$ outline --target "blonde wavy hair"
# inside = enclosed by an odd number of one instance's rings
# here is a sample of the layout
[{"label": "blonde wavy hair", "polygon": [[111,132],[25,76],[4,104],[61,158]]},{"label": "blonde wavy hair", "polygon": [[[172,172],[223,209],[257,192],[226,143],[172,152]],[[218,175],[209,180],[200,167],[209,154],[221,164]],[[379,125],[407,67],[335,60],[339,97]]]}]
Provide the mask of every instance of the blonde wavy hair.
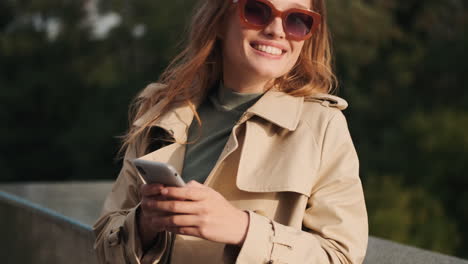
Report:
[{"label": "blonde wavy hair", "polygon": [[[129,146],[141,135],[148,136],[150,125],[163,114],[176,104],[180,103],[189,105],[194,113],[199,125],[202,125],[196,110],[195,102],[206,95],[208,91],[222,76],[222,58],[221,41],[218,37],[224,19],[229,13],[235,11],[231,0],[201,0],[196,8],[190,24],[187,44],[185,48],[168,66],[159,78],[158,82],[167,86],[163,89],[146,89],[135,98],[131,106],[129,115],[130,127],[128,132],[123,138],[122,150]],[[332,55],[327,20],[327,14],[324,0],[311,0],[312,10],[321,14],[322,22],[318,30],[310,39],[306,40],[295,66],[285,75],[274,80],[274,86],[286,93],[293,96],[310,96],[316,93],[331,93],[336,85],[336,79],[331,67]],[[138,119],[160,100],[164,97],[162,109],[159,114],[149,119],[141,126],[132,126],[133,122]]]}]

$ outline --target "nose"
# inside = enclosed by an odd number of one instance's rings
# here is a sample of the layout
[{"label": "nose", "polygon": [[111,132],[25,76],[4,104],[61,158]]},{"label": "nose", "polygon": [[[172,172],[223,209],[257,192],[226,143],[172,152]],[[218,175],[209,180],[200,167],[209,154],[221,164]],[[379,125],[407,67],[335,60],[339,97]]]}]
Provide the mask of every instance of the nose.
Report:
[{"label": "nose", "polygon": [[264,28],[263,32],[271,38],[276,39],[281,39],[285,38],[286,35],[283,28],[283,25],[281,17],[275,17],[272,21],[268,26]]}]

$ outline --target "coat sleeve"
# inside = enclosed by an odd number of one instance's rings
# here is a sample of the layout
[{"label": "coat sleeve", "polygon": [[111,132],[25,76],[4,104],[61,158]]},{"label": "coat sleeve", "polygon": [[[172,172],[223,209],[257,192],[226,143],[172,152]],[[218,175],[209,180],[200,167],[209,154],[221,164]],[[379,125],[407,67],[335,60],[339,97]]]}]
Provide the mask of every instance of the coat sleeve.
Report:
[{"label": "coat sleeve", "polygon": [[161,263],[161,260],[170,240],[168,232],[161,232],[155,239],[154,246],[144,254],[142,248],[136,224],[136,215],[139,209],[140,195],[138,189],[141,182],[135,169],[130,161],[138,156],[137,144],[133,144],[128,147],[124,159],[122,168],[112,188],[105,201],[101,216],[93,226],[93,230],[96,237],[94,247],[97,254],[99,263],[130,263],[134,264],[139,263]]},{"label": "coat sleeve", "polygon": [[246,239],[237,256],[236,264],[253,263],[308,263],[312,264],[339,263],[362,263],[367,249],[368,233],[367,215],[362,187],[359,175],[359,165],[357,156],[350,136],[345,118],[341,111],[336,110],[328,123],[323,139],[321,161],[317,176],[317,181],[314,185],[307,203],[302,225],[302,230],[283,225],[253,212],[249,212],[250,222]]}]

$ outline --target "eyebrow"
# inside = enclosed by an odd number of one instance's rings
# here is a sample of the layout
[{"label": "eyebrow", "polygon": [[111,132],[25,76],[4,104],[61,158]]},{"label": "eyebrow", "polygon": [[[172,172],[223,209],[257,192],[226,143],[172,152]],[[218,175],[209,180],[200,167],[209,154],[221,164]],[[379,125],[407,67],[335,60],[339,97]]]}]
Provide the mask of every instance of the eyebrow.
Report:
[{"label": "eyebrow", "polygon": [[303,5],[298,3],[294,3],[293,5],[300,8],[308,10],[309,10],[311,9]]},{"label": "eyebrow", "polygon": [[[292,3],[291,6],[294,7],[303,9],[308,10],[312,10],[312,9],[305,6],[299,3]],[[274,2],[272,0],[268,0],[268,1],[276,6]]]}]

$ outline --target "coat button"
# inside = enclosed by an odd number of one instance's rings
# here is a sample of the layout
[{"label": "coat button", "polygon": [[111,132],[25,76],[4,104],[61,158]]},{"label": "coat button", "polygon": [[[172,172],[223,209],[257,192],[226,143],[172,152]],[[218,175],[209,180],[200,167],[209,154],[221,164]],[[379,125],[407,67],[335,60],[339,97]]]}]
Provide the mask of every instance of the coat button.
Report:
[{"label": "coat button", "polygon": [[120,244],[121,239],[120,239],[122,227],[117,228],[113,229],[112,229],[109,234],[107,240],[108,245],[111,246],[115,246],[119,244]]}]

